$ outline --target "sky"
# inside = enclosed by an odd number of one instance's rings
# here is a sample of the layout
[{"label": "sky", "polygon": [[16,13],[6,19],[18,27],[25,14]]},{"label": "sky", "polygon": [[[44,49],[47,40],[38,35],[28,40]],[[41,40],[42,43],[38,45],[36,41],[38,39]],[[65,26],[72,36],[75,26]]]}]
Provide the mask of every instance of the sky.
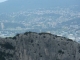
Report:
[{"label": "sky", "polygon": [[0,3],[7,1],[8,0],[0,0]]}]

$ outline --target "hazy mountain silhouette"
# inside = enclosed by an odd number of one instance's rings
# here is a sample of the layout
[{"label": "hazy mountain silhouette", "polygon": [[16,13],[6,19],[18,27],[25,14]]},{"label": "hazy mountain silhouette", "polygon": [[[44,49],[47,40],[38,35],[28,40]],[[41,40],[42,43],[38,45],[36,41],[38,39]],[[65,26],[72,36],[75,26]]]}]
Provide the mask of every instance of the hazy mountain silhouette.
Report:
[{"label": "hazy mountain silhouette", "polygon": [[52,7],[50,8],[59,7],[68,7],[72,5],[79,5],[79,3],[80,1],[76,0],[78,1],[73,0],[69,0],[68,2],[68,0],[64,1],[64,0],[63,1],[55,0],[48,0],[50,1],[46,0],[42,0],[38,1],[39,0],[32,0],[34,1],[30,0],[9,0],[3,3],[0,3],[0,12],[12,12],[24,10],[31,9],[44,8],[48,8]]}]

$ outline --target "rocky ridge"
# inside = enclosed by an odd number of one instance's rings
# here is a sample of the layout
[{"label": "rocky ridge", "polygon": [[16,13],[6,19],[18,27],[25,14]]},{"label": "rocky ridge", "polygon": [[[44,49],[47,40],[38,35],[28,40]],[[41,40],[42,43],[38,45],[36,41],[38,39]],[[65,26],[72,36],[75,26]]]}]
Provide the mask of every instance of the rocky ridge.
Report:
[{"label": "rocky ridge", "polygon": [[70,39],[63,37],[55,35],[53,35],[49,33],[40,33],[30,32],[26,32],[23,34],[17,34],[16,36],[12,37],[0,38],[0,60],[80,60],[80,44]]}]

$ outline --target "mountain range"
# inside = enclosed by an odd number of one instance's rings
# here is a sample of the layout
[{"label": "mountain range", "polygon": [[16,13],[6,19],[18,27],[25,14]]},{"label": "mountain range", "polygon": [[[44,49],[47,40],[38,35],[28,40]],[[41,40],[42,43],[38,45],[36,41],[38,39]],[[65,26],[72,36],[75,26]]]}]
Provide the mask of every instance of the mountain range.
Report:
[{"label": "mountain range", "polygon": [[[48,8],[61,7],[69,7],[74,5],[78,5],[79,7],[80,3],[79,5],[80,1],[79,0],[75,1],[77,0],[64,0],[66,1],[62,0],[63,1],[57,0],[39,0],[41,1],[36,0],[32,1],[33,0],[8,0],[8,1],[1,3],[0,4],[0,13],[4,12],[2,13],[6,12],[4,13],[9,12],[7,13],[11,12],[15,12],[25,10],[32,9],[45,8],[50,9]],[[75,9],[79,10],[80,8],[78,7]]]}]

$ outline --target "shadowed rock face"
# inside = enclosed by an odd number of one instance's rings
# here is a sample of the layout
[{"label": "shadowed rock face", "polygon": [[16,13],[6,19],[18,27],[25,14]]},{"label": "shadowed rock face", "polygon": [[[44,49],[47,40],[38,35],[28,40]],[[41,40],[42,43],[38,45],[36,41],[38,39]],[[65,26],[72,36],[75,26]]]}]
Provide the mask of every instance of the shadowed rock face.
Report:
[{"label": "shadowed rock face", "polygon": [[37,33],[31,32],[27,32],[23,34],[17,34],[16,36],[3,39],[4,38],[0,38],[0,60],[80,60],[80,44],[77,43],[71,40],[64,37],[62,37],[50,34],[51,33]]}]

